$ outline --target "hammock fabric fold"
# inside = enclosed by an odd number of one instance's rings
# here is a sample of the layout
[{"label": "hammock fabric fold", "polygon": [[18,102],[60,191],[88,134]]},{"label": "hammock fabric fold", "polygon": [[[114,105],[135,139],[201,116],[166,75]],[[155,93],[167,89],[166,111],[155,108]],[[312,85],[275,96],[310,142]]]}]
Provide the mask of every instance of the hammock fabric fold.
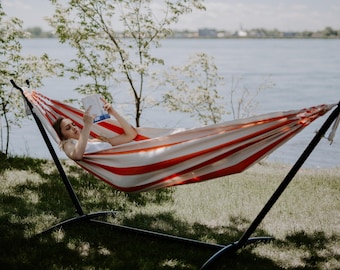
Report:
[{"label": "hammock fabric fold", "polygon": [[[126,192],[138,192],[178,185],[199,182],[241,172],[268,155],[290,139],[313,121],[327,112],[335,105],[328,105],[324,104],[306,109],[270,113],[248,118],[198,128],[186,129],[137,128],[138,135],[133,142],[112,147],[111,149],[85,154],[83,160],[77,162],[82,168],[119,190]],[[50,99],[36,91],[25,91],[25,95],[34,107],[34,111],[54,140],[59,144],[59,139],[52,127],[52,123],[60,116],[71,119],[82,129],[82,123],[83,111],[62,102]],[[94,137],[103,136],[112,136],[124,132],[115,120],[109,119],[94,125],[90,135]]]}]

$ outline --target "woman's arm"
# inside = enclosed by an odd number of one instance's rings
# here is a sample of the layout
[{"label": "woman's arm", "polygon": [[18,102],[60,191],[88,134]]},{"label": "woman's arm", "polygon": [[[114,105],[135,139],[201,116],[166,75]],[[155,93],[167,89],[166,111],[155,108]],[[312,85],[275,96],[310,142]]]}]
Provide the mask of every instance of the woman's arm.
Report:
[{"label": "woman's arm", "polygon": [[107,103],[103,98],[102,100],[104,103],[104,108],[110,115],[114,116],[121,126],[124,131],[124,133],[110,138],[101,138],[104,140],[108,142],[112,145],[117,145],[127,143],[133,140],[137,135],[137,131],[114,109],[110,103]]},{"label": "woman's arm", "polygon": [[82,131],[81,129],[80,134],[76,144],[72,144],[71,142],[65,144],[63,150],[64,148],[64,151],[68,157],[74,160],[81,160],[85,151],[88,140],[90,136],[90,133],[94,118],[94,116],[89,114],[91,108],[89,108],[89,109],[85,111],[83,118],[84,125]]}]

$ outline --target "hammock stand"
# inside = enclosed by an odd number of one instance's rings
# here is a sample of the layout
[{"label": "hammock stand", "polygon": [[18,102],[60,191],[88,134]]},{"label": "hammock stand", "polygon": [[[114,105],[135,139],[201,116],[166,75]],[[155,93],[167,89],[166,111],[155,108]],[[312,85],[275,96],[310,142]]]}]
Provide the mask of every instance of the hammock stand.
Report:
[{"label": "hammock stand", "polygon": [[[238,241],[225,245],[215,244],[156,232],[122,225],[115,224],[95,219],[102,216],[116,215],[117,211],[103,211],[91,213],[85,213],[71,183],[66,174],[55,151],[44,127],[40,120],[33,110],[33,106],[25,95],[23,89],[18,86],[11,80],[12,86],[20,91],[39,129],[62,179],[72,201],[78,216],[65,220],[40,233],[45,233],[68,224],[82,221],[86,221],[109,226],[112,228],[147,236],[176,241],[194,245],[201,246],[217,250],[201,267],[202,270],[211,269],[218,259],[227,254],[234,253],[245,246],[257,242],[264,242],[272,240],[272,237],[251,237],[251,236],[279,198],[289,184],[320,141],[332,124],[340,115],[340,101],[308,145],[298,159],[286,176],[248,228],[243,234]],[[29,81],[26,82],[29,87]]]}]

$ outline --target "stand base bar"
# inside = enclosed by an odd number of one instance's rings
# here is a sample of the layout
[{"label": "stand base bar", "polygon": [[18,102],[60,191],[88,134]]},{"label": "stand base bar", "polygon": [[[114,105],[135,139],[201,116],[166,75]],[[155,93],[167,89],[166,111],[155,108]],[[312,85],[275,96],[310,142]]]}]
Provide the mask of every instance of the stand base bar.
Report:
[{"label": "stand base bar", "polygon": [[43,231],[38,234],[39,235],[46,233],[47,233],[63,226],[81,221],[87,221],[92,220],[95,218],[103,216],[107,216],[112,215],[113,217],[116,216],[117,212],[118,211],[99,211],[101,212],[97,212],[86,214],[80,215],[76,217],[70,218],[59,223]]},{"label": "stand base bar", "polygon": [[217,250],[225,248],[225,245],[210,243],[205,242],[188,238],[181,237],[162,233],[153,231],[146,230],[138,228],[122,225],[115,224],[103,221],[95,220],[90,220],[91,222],[103,224],[115,229],[121,230],[132,233],[136,233],[140,235],[144,235],[146,236],[175,241],[193,245],[211,248]]},{"label": "stand base bar", "polygon": [[251,237],[253,238],[249,238],[244,245],[240,245],[240,243],[241,242],[237,241],[228,245],[221,249],[212,256],[210,257],[200,269],[203,270],[212,269],[212,264],[222,256],[226,254],[234,253],[238,250],[244,246],[258,242],[268,242],[274,239],[272,238],[274,237]]}]

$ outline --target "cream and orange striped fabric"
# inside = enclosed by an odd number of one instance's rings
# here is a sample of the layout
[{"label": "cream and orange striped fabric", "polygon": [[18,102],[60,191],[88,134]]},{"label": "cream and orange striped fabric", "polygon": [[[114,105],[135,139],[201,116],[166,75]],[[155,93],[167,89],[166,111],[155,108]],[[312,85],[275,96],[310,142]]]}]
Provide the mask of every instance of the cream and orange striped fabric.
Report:
[{"label": "cream and orange striped fabric", "polygon": [[[113,147],[110,149],[94,153],[85,154],[83,160],[77,163],[86,170],[117,189],[126,192],[137,192],[177,185],[199,182],[241,172],[268,155],[295,135],[317,118],[330,110],[334,105],[320,105],[306,109],[271,113],[244,119],[236,120],[214,125],[190,129],[137,128],[139,134],[133,142]],[[60,116],[72,119],[81,128],[83,111],[56,100],[51,99],[35,91],[30,92],[25,91],[26,96],[34,107],[34,111],[53,138],[58,144],[59,140],[51,125]],[[92,137],[103,136],[112,136],[123,132],[115,120],[109,119],[94,125],[91,133]]]}]

